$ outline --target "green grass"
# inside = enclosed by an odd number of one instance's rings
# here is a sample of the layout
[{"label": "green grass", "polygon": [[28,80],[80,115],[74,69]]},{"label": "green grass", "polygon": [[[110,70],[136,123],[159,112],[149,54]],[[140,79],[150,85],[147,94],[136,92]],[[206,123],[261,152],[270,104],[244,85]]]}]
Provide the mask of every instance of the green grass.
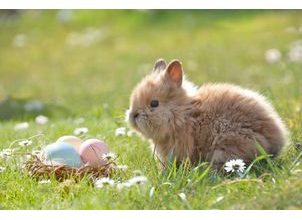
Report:
[{"label": "green grass", "polygon": [[[82,10],[73,12],[72,20],[66,23],[58,22],[57,11],[23,11],[19,17],[7,19],[4,11],[0,11],[0,100],[10,95],[13,99],[30,100],[38,100],[50,107],[46,113],[50,120],[46,125],[36,125],[31,114],[18,114],[11,118],[0,121],[0,149],[17,148],[17,153],[9,160],[0,159],[0,166],[7,169],[0,174],[0,209],[302,209],[302,169],[301,148],[296,147],[302,142],[302,112],[295,109],[302,106],[302,64],[290,62],[287,56],[291,43],[302,38],[302,33],[285,31],[290,27],[300,28],[302,19],[301,11],[175,11],[123,11]],[[158,162],[153,158],[147,142],[136,136],[130,137],[115,137],[114,132],[116,128],[126,125],[123,119],[125,111],[128,107],[130,92],[138,81],[150,71],[155,60],[160,57],[169,60],[175,58],[181,59],[188,77],[197,84],[208,82],[229,82],[260,91],[270,99],[290,129],[292,142],[277,160],[272,160],[264,155],[260,156],[242,179],[209,170],[203,163],[200,168],[190,169],[183,167],[177,170],[174,166],[162,173],[158,168]],[[65,134],[71,134],[76,127],[89,127],[89,131],[83,138],[95,137],[104,139],[115,153],[119,155],[117,163],[129,165],[127,172],[112,176],[116,180],[125,180],[133,176],[133,171],[140,169],[150,182],[142,186],[120,191],[109,187],[97,189],[87,184],[87,179],[77,183],[60,183],[52,180],[50,185],[42,185],[27,175],[21,168],[22,154],[40,148]],[[87,26],[101,30],[102,38],[90,46],[70,46],[65,41],[71,32],[84,33]],[[271,48],[278,48],[283,54],[281,61],[274,64],[268,64],[264,58],[265,51]],[[13,47],[12,42],[15,36],[22,33],[27,36],[27,44],[20,48]],[[21,148],[13,141],[33,137],[33,146],[26,148]],[[16,132],[14,128],[15,124],[24,121],[29,121],[30,125],[28,129]],[[186,193],[185,202],[179,198],[178,193]],[[151,187],[155,187],[153,197],[149,197]],[[80,124],[75,120],[81,117],[86,120]]]}]

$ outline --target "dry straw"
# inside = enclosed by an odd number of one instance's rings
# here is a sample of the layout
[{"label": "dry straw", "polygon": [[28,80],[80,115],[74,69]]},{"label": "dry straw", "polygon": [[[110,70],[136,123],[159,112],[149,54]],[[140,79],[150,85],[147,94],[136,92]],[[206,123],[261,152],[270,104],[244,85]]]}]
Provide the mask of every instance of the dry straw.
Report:
[{"label": "dry straw", "polygon": [[63,181],[67,179],[73,179],[77,181],[81,180],[82,178],[87,177],[92,181],[97,178],[106,177],[110,177],[114,170],[115,164],[114,162],[110,162],[103,166],[98,167],[94,167],[86,165],[80,168],[75,168],[64,165],[52,165],[46,164],[36,155],[30,154],[30,157],[25,164],[25,168],[30,176],[38,179],[42,179],[54,177],[59,181]]}]

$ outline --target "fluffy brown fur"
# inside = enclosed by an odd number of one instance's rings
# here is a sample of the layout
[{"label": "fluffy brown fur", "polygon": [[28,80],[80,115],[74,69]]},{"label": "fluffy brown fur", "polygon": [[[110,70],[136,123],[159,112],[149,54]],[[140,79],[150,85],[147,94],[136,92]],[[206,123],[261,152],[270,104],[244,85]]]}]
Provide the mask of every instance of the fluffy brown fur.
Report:
[{"label": "fluffy brown fur", "polygon": [[[131,95],[129,121],[133,128],[146,138],[152,140],[157,154],[164,165],[168,161],[171,155],[179,162],[189,159],[194,164],[204,160],[210,162],[219,169],[227,160],[240,158],[249,164],[258,154],[257,144],[261,145],[269,154],[277,155],[285,144],[287,131],[279,116],[268,101],[258,93],[229,84],[206,84],[202,86],[191,95],[188,90],[188,83],[184,80],[181,62],[175,60],[166,65],[165,61],[161,59],[156,62],[151,74],[147,75],[137,86]],[[158,106],[151,107],[152,99],[155,106],[158,100]]]}]

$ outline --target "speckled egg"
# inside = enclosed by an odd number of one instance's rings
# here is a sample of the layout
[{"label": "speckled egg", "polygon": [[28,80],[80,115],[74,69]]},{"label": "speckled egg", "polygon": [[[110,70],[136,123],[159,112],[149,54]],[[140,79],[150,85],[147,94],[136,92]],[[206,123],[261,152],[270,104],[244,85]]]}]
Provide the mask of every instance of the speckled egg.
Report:
[{"label": "speckled egg", "polygon": [[58,143],[61,142],[67,143],[71,145],[79,152],[79,149],[82,143],[81,139],[78,138],[78,137],[70,135],[68,135],[60,137],[56,142]]},{"label": "speckled egg", "polygon": [[47,163],[50,164],[60,164],[67,165],[67,166],[79,168],[83,164],[81,160],[81,158],[79,154],[73,146],[67,143],[61,142],[57,142],[46,146],[43,150],[43,156]]},{"label": "speckled egg", "polygon": [[102,140],[94,139],[88,139],[81,144],[79,152],[83,162],[91,166],[96,167],[101,166],[106,164],[106,162],[102,157],[103,155],[108,153],[109,151],[107,146]]}]

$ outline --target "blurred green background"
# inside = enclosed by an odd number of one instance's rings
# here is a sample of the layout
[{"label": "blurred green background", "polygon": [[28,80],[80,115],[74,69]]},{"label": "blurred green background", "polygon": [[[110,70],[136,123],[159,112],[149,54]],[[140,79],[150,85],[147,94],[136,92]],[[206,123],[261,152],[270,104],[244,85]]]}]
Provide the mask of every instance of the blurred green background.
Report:
[{"label": "blurred green background", "polygon": [[[0,10],[0,94],[2,119],[30,115],[28,111],[13,111],[12,102],[17,101],[20,106],[29,101],[40,102],[46,107],[44,114],[60,116],[94,113],[100,107],[105,105],[113,109],[127,109],[130,92],[137,82],[150,71],[155,60],[161,57],[169,60],[175,58],[180,59],[189,78],[197,84],[212,81],[226,81],[259,90],[270,97],[294,102],[301,101],[301,76],[301,62],[290,62],[288,55],[294,42],[302,38],[302,13],[298,11],[220,10],[55,10]],[[272,48],[277,48],[282,55],[281,59],[271,64],[266,61],[265,52]],[[290,92],[293,99],[288,98]],[[273,94],[279,94],[276,98]]]}]

